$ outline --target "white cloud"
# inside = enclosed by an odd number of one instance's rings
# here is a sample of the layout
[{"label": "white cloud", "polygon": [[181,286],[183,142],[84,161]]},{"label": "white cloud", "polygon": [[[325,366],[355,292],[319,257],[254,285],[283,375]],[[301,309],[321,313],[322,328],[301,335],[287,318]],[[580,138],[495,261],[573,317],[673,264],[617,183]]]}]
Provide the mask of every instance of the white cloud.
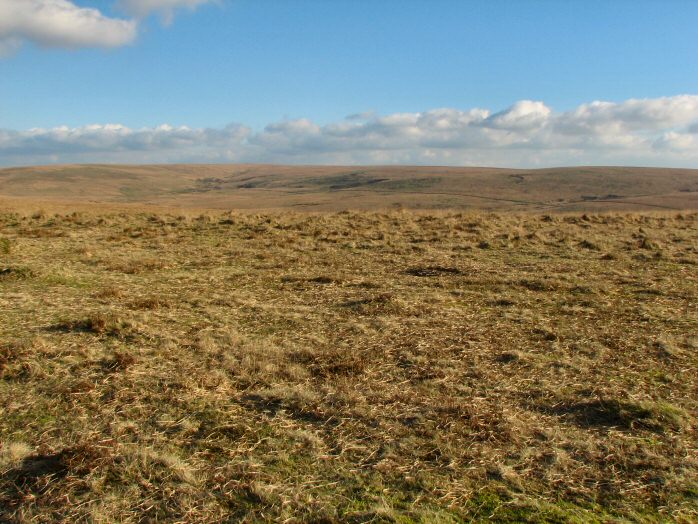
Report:
[{"label": "white cloud", "polygon": [[557,131],[573,134],[601,133],[634,132],[645,130],[653,130],[683,125],[698,120],[698,95],[681,95],[672,97],[664,97],[652,99],[632,99],[619,103],[597,101],[579,106],[576,110],[562,115],[557,124]]},{"label": "white cloud", "polygon": [[[98,9],[78,6],[72,0],[0,0],[0,58],[14,54],[24,42],[31,42],[43,47],[71,49],[84,48],[110,48],[123,46],[133,42],[137,37],[139,20],[106,17]],[[144,18],[152,13],[159,13],[166,23],[170,23],[177,8],[193,8],[213,0],[118,0],[118,4],[125,13],[138,19]]]},{"label": "white cloud", "polygon": [[137,24],[133,21],[106,17],[96,9],[80,7],[68,0],[0,0],[0,54],[7,55],[17,50],[23,42],[30,41],[44,47],[74,48],[89,47],[101,47],[105,48],[122,46],[134,41],[137,33]]},{"label": "white cloud", "polygon": [[273,123],[257,132],[236,123],[223,129],[197,129],[167,126],[133,129],[118,125],[96,125],[74,128],[35,129],[24,131],[0,130],[0,163],[11,165],[63,162],[267,162],[293,163],[380,164],[400,163],[419,164],[517,166],[546,166],[572,164],[614,164],[698,167],[698,94],[618,102],[592,102],[567,112],[555,112],[542,102],[521,101],[504,110],[495,112],[480,108],[465,110],[444,108],[414,113],[398,113],[382,116],[369,113],[323,125],[304,118]]},{"label": "white cloud", "polygon": [[200,5],[211,2],[213,0],[119,0],[118,4],[121,9],[133,16],[143,18],[153,13],[159,13],[167,23],[171,22],[175,9],[184,8],[194,9]]},{"label": "white cloud", "polygon": [[653,142],[653,146],[660,150],[689,151],[695,151],[698,147],[698,142],[693,134],[670,131],[663,134]]},{"label": "white cloud", "polygon": [[545,124],[551,114],[551,110],[543,102],[524,100],[516,103],[509,108],[493,115],[485,120],[485,124],[490,127],[501,129],[515,130],[536,128]]},{"label": "white cloud", "polygon": [[186,156],[203,156],[225,152],[230,148],[239,146],[249,135],[249,129],[242,126],[232,125],[220,130],[206,129],[193,129],[186,126],[174,127],[166,124],[153,128],[133,129],[117,124],[91,125],[78,128],[60,127],[48,129],[36,128],[24,131],[0,131],[0,156],[11,158],[42,158],[48,156],[71,159],[90,158],[99,158],[103,155],[113,158],[126,158],[133,154],[141,158],[165,158],[169,152],[181,152]]}]

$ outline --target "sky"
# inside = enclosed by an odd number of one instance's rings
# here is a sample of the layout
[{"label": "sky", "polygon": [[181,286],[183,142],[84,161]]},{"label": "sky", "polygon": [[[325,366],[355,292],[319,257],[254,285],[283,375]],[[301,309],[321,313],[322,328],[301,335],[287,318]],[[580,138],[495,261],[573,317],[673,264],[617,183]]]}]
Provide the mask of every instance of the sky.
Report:
[{"label": "sky", "polygon": [[564,165],[648,165],[698,168],[698,2],[689,0],[7,0],[0,0],[0,166],[64,163],[266,162],[304,164],[400,164],[532,167]]}]

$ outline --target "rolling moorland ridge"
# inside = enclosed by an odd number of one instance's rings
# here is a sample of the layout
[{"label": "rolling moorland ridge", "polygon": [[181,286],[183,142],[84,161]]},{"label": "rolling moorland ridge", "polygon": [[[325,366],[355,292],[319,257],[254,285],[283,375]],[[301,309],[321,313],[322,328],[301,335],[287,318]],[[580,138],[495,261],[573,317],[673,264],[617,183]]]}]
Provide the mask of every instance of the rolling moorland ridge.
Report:
[{"label": "rolling moorland ridge", "polygon": [[271,166],[76,166],[3,170],[0,179],[0,522],[211,522],[695,522],[698,517],[698,235],[698,171],[609,168],[528,171],[436,168],[307,168]]},{"label": "rolling moorland ridge", "polygon": [[252,165],[150,165],[146,166],[82,165],[0,169],[0,196],[41,201],[124,203],[209,209],[287,209],[317,211],[337,211],[351,209],[375,210],[401,206],[420,209],[474,209],[508,211],[568,212],[573,211],[614,211],[698,209],[698,170],[679,169],[612,167],[584,167],[529,170],[511,169],[434,167],[351,167]]}]

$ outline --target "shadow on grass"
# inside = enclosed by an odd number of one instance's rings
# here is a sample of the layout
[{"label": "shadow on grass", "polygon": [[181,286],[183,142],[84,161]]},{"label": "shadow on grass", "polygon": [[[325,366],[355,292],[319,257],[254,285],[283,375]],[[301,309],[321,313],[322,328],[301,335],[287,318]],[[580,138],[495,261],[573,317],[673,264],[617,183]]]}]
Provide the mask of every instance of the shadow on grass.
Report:
[{"label": "shadow on grass", "polygon": [[638,403],[613,399],[607,400],[596,400],[560,403],[550,406],[536,406],[537,410],[543,413],[562,417],[583,428],[601,428],[608,429],[615,428],[623,430],[637,430],[641,429],[658,432],[663,432],[669,429],[679,429],[681,425],[681,415],[679,411],[669,406]]},{"label": "shadow on grass", "polygon": [[428,266],[426,267],[414,267],[405,271],[405,274],[418,277],[431,277],[451,275],[459,275],[463,273],[457,268],[440,266]]}]

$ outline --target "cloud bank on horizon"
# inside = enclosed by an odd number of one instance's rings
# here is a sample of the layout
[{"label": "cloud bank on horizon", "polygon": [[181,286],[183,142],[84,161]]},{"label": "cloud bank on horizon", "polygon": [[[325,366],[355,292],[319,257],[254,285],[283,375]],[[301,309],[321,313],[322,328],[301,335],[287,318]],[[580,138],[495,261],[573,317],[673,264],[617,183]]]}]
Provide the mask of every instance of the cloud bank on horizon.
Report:
[{"label": "cloud bank on horizon", "polygon": [[320,125],[306,119],[286,120],[269,124],[259,132],[238,122],[219,129],[163,125],[149,128],[133,129],[117,124],[97,124],[77,128],[61,127],[48,129],[0,130],[0,164],[7,166],[55,163],[256,162],[266,163],[476,165],[534,167],[561,165],[654,165],[698,168],[698,95],[680,95],[650,99],[630,99],[620,103],[595,101],[566,112],[556,112],[540,101],[522,100],[499,112],[477,108],[466,110],[444,108],[415,113],[398,113],[380,116],[372,113],[353,115],[341,121]]},{"label": "cloud bank on horizon", "polygon": [[11,55],[27,42],[31,42],[43,47],[71,49],[88,48],[111,48],[127,45],[135,41],[138,31],[138,20],[154,13],[160,13],[166,22],[170,22],[176,9],[185,7],[192,8],[212,0],[121,0],[116,4],[122,11],[137,19],[125,19],[108,17],[95,8],[80,7],[70,0],[0,0],[0,57]]}]

